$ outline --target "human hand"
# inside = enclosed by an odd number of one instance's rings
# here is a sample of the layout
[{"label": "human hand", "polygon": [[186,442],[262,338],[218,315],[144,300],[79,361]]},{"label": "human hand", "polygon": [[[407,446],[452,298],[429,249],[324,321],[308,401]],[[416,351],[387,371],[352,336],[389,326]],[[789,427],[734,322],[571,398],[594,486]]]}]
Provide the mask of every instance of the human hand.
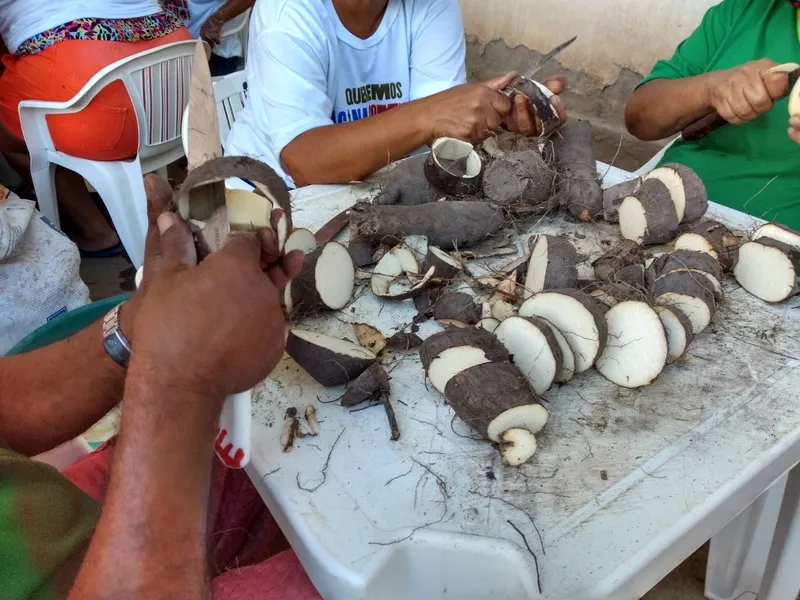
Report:
[{"label": "human hand", "polygon": [[[504,123],[508,130],[521,135],[538,136],[542,134],[542,123],[535,108],[523,94],[514,94],[512,101],[512,108]],[[562,76],[555,76],[542,82],[554,95],[550,98],[550,102],[558,115],[560,124],[566,123],[567,118],[566,109],[559,95],[565,91],[567,87],[566,77]],[[510,73],[492,81],[501,86],[500,90],[507,86],[516,77],[516,73]]]},{"label": "human hand", "polygon": [[795,143],[800,144],[800,116],[792,116],[789,121],[788,135]]},{"label": "human hand", "polygon": [[712,72],[708,74],[706,88],[707,103],[716,110],[721,117],[733,124],[746,123],[771,110],[775,100],[785,96],[788,90],[788,77],[786,73],[765,73],[772,67],[776,66],[775,62],[769,59],[760,59],[729,70]]},{"label": "human hand", "polygon": [[223,17],[218,12],[211,15],[205,22],[201,28],[200,33],[200,38],[209,43],[213,48],[220,43],[221,39],[222,28],[225,21]]},{"label": "human hand", "polygon": [[493,87],[487,82],[479,84],[464,84],[426,98],[421,104],[419,113],[423,121],[423,127],[431,140],[442,137],[450,137],[478,144],[490,136],[492,132],[498,129],[511,109],[511,100],[497,90],[495,83]]}]

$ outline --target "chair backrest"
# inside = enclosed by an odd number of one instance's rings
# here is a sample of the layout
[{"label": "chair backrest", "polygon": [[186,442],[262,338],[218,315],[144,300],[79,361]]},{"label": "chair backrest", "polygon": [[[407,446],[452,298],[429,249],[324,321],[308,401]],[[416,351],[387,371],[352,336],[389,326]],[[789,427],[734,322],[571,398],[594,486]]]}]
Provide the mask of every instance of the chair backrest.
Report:
[{"label": "chair backrest", "polygon": [[242,56],[246,61],[249,35],[249,26],[251,9],[247,9],[238,16],[226,22],[223,26],[221,33],[221,43],[232,37],[238,37],[240,41],[242,52]]},{"label": "chair backrest", "polygon": [[214,93],[217,111],[221,141],[223,147],[237,115],[245,105],[247,97],[247,83],[244,71],[237,71],[214,82]]}]

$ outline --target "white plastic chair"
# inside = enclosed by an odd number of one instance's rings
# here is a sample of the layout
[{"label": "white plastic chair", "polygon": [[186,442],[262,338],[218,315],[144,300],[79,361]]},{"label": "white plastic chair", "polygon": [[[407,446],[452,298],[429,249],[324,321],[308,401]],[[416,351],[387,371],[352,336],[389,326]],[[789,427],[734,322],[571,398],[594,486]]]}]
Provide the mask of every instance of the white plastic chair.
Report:
[{"label": "white plastic chair", "polygon": [[[238,71],[213,81],[213,88],[220,133],[220,143],[223,148],[229,132],[239,112],[244,108],[247,98],[247,83],[244,71]],[[187,144],[188,140],[188,105],[183,119],[182,140],[184,151],[188,156]]]},{"label": "white plastic chair", "polygon": [[[78,173],[89,182],[103,199],[122,243],[134,265],[140,267],[144,254],[144,245],[147,228],[146,200],[142,174],[162,169],[183,155],[181,142],[181,118],[188,101],[192,60],[197,41],[189,40],[161,46],[119,61],[101,70],[71,100],[63,102],[25,101],[20,103],[19,110],[23,133],[31,158],[31,171],[40,211],[55,224],[59,224],[55,184],[55,166],[59,165]],[[46,121],[47,115],[75,113],[85,108],[102,89],[117,80],[122,81],[130,96],[138,120],[139,146],[137,155],[128,161],[92,161],[68,155],[55,149]]]},{"label": "white plastic chair", "polygon": [[247,9],[238,16],[224,23],[221,33],[220,43],[235,36],[239,37],[242,48],[242,55],[246,61],[247,52],[248,34],[251,9]]}]

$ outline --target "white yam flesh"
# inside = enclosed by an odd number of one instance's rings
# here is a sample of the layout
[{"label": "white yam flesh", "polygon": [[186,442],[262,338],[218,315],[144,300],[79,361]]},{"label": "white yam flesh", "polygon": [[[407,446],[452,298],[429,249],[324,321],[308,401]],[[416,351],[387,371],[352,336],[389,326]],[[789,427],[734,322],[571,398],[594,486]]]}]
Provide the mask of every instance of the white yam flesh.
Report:
[{"label": "white yam flesh", "polygon": [[507,410],[491,421],[487,429],[487,437],[491,440],[496,442],[500,441],[502,434],[511,429],[524,429],[533,434],[539,433],[546,425],[549,419],[549,413],[541,404],[529,404],[520,406]]},{"label": "white yam flesh", "polygon": [[650,172],[644,179],[646,180],[657,179],[663,182],[669,190],[680,222],[692,222],[701,218],[708,209],[708,201],[705,186],[702,181],[694,171],[684,165],[674,163],[670,163],[657,168]]},{"label": "white yam flesh", "polygon": [[700,234],[692,233],[685,233],[678,237],[675,243],[675,250],[685,250],[705,252],[716,259],[720,258],[710,241]]},{"label": "white yam flesh", "polygon": [[665,167],[660,167],[655,169],[645,176],[644,180],[658,179],[667,186],[675,206],[679,222],[683,220],[684,216],[686,201],[685,193],[681,178],[675,170]]},{"label": "white yam flesh", "polygon": [[518,429],[516,428],[507,430],[500,436],[501,458],[504,464],[514,467],[522,465],[533,457],[537,449],[537,444],[535,436],[530,432],[524,429]]},{"label": "white yam flesh", "polygon": [[756,241],[762,237],[766,237],[787,244],[796,250],[800,251],[800,233],[783,226],[773,223],[767,223],[756,229],[752,236],[752,241]]},{"label": "white yam flesh", "polygon": [[572,379],[575,374],[575,357],[573,352],[569,345],[568,341],[558,328],[548,321],[541,319],[549,325],[559,345],[562,355],[561,369],[556,376],[555,382],[560,383],[564,383]]},{"label": "white yam flesh", "polygon": [[469,346],[461,346],[443,350],[429,365],[427,374],[432,384],[443,395],[448,382],[458,373],[474,366],[490,362],[483,350]]},{"label": "white yam flesh", "polygon": [[521,317],[510,317],[501,323],[494,333],[497,338],[504,344],[512,357],[513,362],[527,378],[536,394],[542,394],[550,388],[561,369],[561,361],[560,350],[550,329],[545,330],[533,320]]},{"label": "white yam flesh", "polygon": [[284,248],[284,252],[287,254],[295,250],[300,250],[305,254],[310,254],[316,250],[317,244],[314,234],[310,230],[302,228],[298,228],[291,233],[287,239]]},{"label": "white yam flesh", "polygon": [[[520,309],[520,316],[536,316],[547,320],[562,332],[573,352],[575,360],[575,372],[580,373],[590,369],[605,346],[606,340],[606,326],[601,314],[597,316],[597,307],[594,314],[587,308],[586,304],[572,295],[568,295],[563,291],[541,292],[524,302]],[[599,307],[599,304],[586,296],[586,300]]]},{"label": "white yam flesh", "polygon": [[638,388],[651,384],[663,370],[667,360],[668,350],[666,335],[661,320],[655,310],[647,303],[635,301],[624,301],[612,308],[606,313],[609,341],[596,364],[597,371],[611,382],[626,388]]},{"label": "white yam flesh", "polygon": [[328,387],[345,383],[357,377],[375,361],[375,354],[353,342],[301,329],[291,329],[288,334],[286,345],[286,352],[307,372],[318,382],[324,386]]},{"label": "white yam flesh", "polygon": [[355,268],[351,258],[346,248],[337,242],[331,242],[325,245],[315,267],[315,285],[321,300],[330,309],[337,310],[346,306],[350,300],[355,286]]},{"label": "white yam flesh", "polygon": [[670,364],[676,361],[685,353],[692,338],[692,327],[691,323],[680,310],[674,307],[660,306],[656,306],[655,309],[658,314],[664,328],[667,340],[667,347],[668,351],[667,364]]},{"label": "white yam flesh", "polygon": [[501,322],[495,318],[489,317],[485,317],[478,323],[478,327],[482,328],[491,333],[493,333],[499,326]]},{"label": "white yam flesh", "polygon": [[645,180],[635,196],[630,196],[624,199],[619,207],[618,216],[622,236],[641,245],[664,244],[677,237],[679,226],[679,219],[669,191],[666,186],[658,179]]},{"label": "white yam flesh", "polygon": [[239,189],[225,189],[225,196],[229,225],[231,230],[249,231],[262,228],[272,229],[271,218],[271,213],[273,209],[273,204],[268,198],[250,191]]},{"label": "white yam flesh", "polygon": [[394,248],[385,254],[376,265],[370,283],[372,292],[378,297],[394,299],[408,299],[427,286],[434,275],[434,268],[432,266],[422,279],[412,277],[419,273],[419,264],[414,254],[408,247],[402,245]]},{"label": "white yam flesh", "polygon": [[[739,248],[739,261],[734,269],[734,275],[738,283],[749,293],[767,302],[775,303],[784,301],[798,291],[798,276],[797,263],[792,259],[791,254],[778,247],[769,246],[759,242],[747,242]],[[767,238],[761,238],[762,242]]]},{"label": "white yam flesh", "polygon": [[655,298],[656,304],[667,306],[674,306],[683,312],[691,322],[694,336],[698,334],[708,327],[711,321],[712,316],[712,312],[708,304],[700,298],[686,294],[674,292],[669,292],[660,295]]},{"label": "white yam flesh", "polygon": [[579,261],[576,250],[568,240],[554,236],[540,235],[534,239],[531,249],[531,254],[528,264],[525,282],[524,298],[526,299],[546,289],[567,288],[575,287],[577,280],[577,270],[576,266]]}]

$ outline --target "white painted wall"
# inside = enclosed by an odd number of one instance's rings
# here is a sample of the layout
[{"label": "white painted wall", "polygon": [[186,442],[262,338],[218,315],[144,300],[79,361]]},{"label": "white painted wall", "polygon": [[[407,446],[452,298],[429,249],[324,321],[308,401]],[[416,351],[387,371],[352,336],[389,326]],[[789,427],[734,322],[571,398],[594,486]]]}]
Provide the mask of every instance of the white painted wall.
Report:
[{"label": "white painted wall", "polygon": [[627,68],[642,75],[648,73],[655,61],[671,55],[677,43],[689,35],[699,23],[705,11],[720,0],[460,0],[467,34],[484,43],[494,40],[502,40],[509,46],[523,45],[539,52],[546,52],[574,35],[578,35],[578,40],[557,58],[566,69],[586,72],[602,86],[613,84],[622,68]]}]

